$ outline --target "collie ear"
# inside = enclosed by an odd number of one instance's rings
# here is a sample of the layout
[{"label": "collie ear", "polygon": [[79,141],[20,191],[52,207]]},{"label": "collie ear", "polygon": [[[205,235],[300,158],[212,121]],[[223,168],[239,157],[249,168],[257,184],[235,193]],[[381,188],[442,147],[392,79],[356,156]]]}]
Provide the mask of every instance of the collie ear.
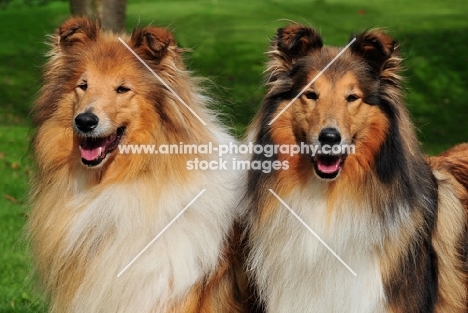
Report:
[{"label": "collie ear", "polygon": [[171,32],[165,28],[147,27],[140,29],[136,29],[132,32],[131,39],[131,44],[134,48],[137,54],[144,57],[144,59],[160,62],[167,53],[167,52],[170,47],[176,47],[176,42]]},{"label": "collie ear", "polygon": [[298,59],[309,54],[313,51],[319,49],[324,45],[321,36],[312,28],[296,24],[278,29],[276,36],[272,42],[272,49],[279,51],[285,57],[284,61],[288,62],[291,67]]},{"label": "collie ear", "polygon": [[312,28],[297,24],[293,24],[283,28],[278,29],[276,35],[271,42],[271,47],[268,53],[270,59],[267,65],[266,71],[268,75],[266,79],[268,83],[272,83],[278,80],[290,71],[297,60],[322,48],[323,44],[321,36]]},{"label": "collie ear", "polygon": [[59,44],[62,49],[68,49],[71,47],[85,44],[91,41],[96,41],[99,33],[100,27],[99,22],[82,17],[75,17],[69,19],[62,24],[57,31],[59,38]]},{"label": "collie ear", "polygon": [[356,40],[351,46],[351,51],[356,54],[361,56],[371,67],[377,74],[381,73],[385,69],[385,65],[390,58],[398,53],[397,45],[394,39],[383,31],[378,29],[367,31],[355,36]]}]

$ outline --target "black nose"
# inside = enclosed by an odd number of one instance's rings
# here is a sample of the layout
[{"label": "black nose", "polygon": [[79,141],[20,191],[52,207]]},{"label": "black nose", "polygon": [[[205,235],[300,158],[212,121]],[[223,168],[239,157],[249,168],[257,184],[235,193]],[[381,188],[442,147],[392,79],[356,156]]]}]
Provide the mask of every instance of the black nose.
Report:
[{"label": "black nose", "polygon": [[332,146],[340,143],[341,141],[341,136],[339,131],[335,128],[325,128],[321,130],[321,131],[318,138],[319,142],[323,145],[330,145]]},{"label": "black nose", "polygon": [[75,124],[78,129],[83,132],[89,132],[96,128],[98,124],[99,120],[99,119],[95,114],[88,112],[84,112],[86,113],[81,113],[76,116],[75,119]]}]

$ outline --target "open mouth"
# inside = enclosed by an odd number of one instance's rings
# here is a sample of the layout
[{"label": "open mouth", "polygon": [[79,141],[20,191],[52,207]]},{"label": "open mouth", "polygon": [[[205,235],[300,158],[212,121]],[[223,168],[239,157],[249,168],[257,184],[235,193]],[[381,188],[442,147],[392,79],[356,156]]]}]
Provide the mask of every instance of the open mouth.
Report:
[{"label": "open mouth", "polygon": [[320,178],[325,179],[333,179],[337,177],[340,172],[345,159],[347,155],[328,155],[320,154],[312,158],[314,165],[316,173]]},{"label": "open mouth", "polygon": [[125,130],[124,126],[117,128],[116,132],[108,136],[104,137],[83,137],[79,147],[81,155],[81,159],[83,164],[89,167],[93,167],[99,165],[106,157],[110,153],[116,149]]}]

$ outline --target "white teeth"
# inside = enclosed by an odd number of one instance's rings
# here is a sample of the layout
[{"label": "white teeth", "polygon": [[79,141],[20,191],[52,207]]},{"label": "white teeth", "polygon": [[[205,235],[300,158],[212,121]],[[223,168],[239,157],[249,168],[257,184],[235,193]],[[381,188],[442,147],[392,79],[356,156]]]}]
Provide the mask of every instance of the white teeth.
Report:
[{"label": "white teeth", "polygon": [[101,147],[99,147],[99,156],[103,157],[104,156],[103,153],[103,148]]}]

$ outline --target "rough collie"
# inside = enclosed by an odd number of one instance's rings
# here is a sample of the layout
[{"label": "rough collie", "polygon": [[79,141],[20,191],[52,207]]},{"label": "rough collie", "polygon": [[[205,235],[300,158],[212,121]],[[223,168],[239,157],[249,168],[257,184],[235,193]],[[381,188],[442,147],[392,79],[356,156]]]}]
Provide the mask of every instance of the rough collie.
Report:
[{"label": "rough collie", "polygon": [[250,250],[248,264],[252,270],[254,282],[267,312],[329,313],[347,312],[358,313],[373,312],[467,312],[467,231],[468,145],[462,145],[428,162],[422,153],[404,104],[399,47],[391,37],[381,30],[370,30],[353,36],[347,49],[323,46],[321,37],[315,29],[295,24],[278,30],[272,42],[267,67],[267,93],[248,133],[248,140],[258,145],[279,145],[316,147],[304,153],[282,153],[280,148],[269,158],[263,154],[254,154],[251,159],[287,161],[288,168],[270,172],[250,171],[247,191],[249,235],[248,244]]},{"label": "rough collie", "polygon": [[[214,146],[235,141],[207,108],[200,83],[184,68],[181,51],[169,30],[152,27],[135,29],[131,35],[118,35],[101,30],[98,23],[84,18],[72,18],[63,23],[52,37],[50,57],[45,70],[43,86],[33,112],[36,131],[32,142],[37,169],[32,185],[29,229],[38,274],[49,300],[51,312],[238,312],[237,291],[230,263],[229,237],[236,214],[236,203],[239,198],[237,183],[241,172],[230,170],[188,170],[186,165],[196,157],[200,161],[209,161],[216,157],[211,154],[120,154],[119,145],[128,144],[162,145],[203,144],[210,143]],[[132,260],[189,204],[188,208],[129,266]]]}]

